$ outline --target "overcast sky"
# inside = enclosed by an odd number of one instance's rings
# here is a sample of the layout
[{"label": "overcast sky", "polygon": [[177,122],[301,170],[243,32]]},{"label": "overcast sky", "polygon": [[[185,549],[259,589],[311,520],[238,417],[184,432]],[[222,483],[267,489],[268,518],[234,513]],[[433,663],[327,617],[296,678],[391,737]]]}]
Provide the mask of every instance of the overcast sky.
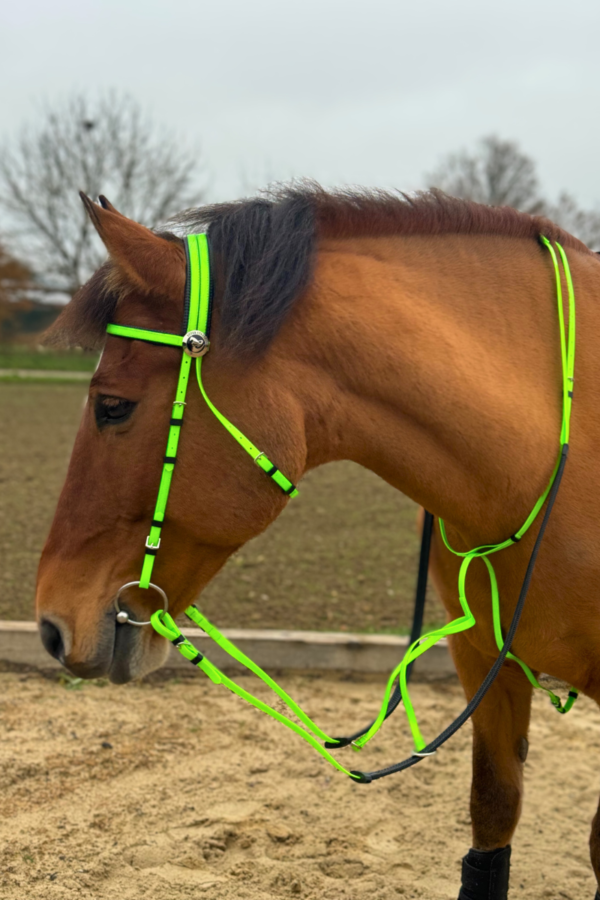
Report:
[{"label": "overcast sky", "polygon": [[201,146],[214,200],[239,195],[258,183],[306,174],[326,184],[356,183],[412,189],[424,185],[424,176],[446,152],[473,145],[478,137],[494,132],[517,142],[537,161],[543,188],[552,199],[562,189],[570,190],[584,207],[600,205],[600,3],[596,0],[563,2],[530,0],[411,0],[172,0],[21,0],[3,4],[0,13],[0,82],[3,88],[0,136],[9,136],[26,120],[35,119],[37,103],[57,100],[76,89],[94,91],[115,88],[131,93],[174,133]]}]

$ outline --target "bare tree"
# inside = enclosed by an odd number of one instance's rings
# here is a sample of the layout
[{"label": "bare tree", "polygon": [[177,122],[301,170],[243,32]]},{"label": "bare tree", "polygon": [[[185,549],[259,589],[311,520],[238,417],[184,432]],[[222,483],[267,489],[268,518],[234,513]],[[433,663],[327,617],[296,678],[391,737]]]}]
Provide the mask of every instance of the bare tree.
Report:
[{"label": "bare tree", "polygon": [[464,150],[448,155],[436,170],[426,176],[429,184],[455,196],[494,206],[509,205],[530,213],[539,213],[543,207],[534,161],[520,150],[515,142],[503,140],[493,134],[481,139],[477,150],[473,154]]},{"label": "bare tree", "polygon": [[198,186],[199,152],[162,133],[131,97],[111,93],[94,100],[80,94],[72,96],[63,105],[46,109],[39,124],[25,127],[13,144],[3,148],[0,157],[0,206],[5,234],[11,237],[12,249],[29,262],[35,272],[54,287],[71,294],[98,265],[105,254],[78,196],[80,189],[93,198],[102,192],[125,214],[149,226],[163,222],[180,209],[201,202],[203,192]]},{"label": "bare tree", "polygon": [[464,150],[446,156],[435,171],[426,176],[427,182],[451,195],[495,206],[508,205],[532,214],[545,215],[593,248],[600,247],[600,212],[581,209],[573,197],[565,192],[561,193],[556,203],[548,202],[541,193],[534,161],[521,151],[517,143],[491,135],[480,140],[476,152],[470,153]]},{"label": "bare tree", "polygon": [[545,205],[544,212],[546,216],[577,237],[592,249],[600,249],[600,213],[596,210],[584,210],[580,208],[574,198],[566,192],[562,192],[559,196],[557,203]]}]

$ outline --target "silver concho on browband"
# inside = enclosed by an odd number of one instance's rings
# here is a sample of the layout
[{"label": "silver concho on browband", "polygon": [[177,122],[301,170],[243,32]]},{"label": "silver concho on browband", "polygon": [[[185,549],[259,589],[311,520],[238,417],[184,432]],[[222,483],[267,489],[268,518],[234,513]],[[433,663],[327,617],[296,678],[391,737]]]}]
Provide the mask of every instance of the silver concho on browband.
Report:
[{"label": "silver concho on browband", "polygon": [[206,354],[210,347],[210,341],[206,334],[200,331],[195,330],[187,333],[182,340],[183,349],[188,355],[195,358],[200,357]]}]

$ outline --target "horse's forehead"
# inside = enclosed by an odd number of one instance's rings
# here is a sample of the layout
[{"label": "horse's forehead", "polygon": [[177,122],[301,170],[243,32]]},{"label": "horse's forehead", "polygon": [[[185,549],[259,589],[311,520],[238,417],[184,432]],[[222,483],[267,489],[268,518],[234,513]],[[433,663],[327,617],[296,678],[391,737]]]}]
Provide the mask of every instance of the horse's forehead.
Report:
[{"label": "horse's forehead", "polygon": [[117,396],[139,401],[144,397],[160,399],[173,391],[179,362],[177,354],[171,349],[109,336],[103,350],[90,384],[90,395],[104,394]]}]

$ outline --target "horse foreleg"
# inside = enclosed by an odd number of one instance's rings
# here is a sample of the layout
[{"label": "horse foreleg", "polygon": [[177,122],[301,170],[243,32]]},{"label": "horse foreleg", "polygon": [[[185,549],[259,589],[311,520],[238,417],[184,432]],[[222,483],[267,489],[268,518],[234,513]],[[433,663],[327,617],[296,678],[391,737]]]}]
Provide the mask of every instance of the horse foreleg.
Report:
[{"label": "horse foreleg", "polygon": [[[600,885],[600,806],[599,806],[592,823],[592,827],[590,837],[590,854],[592,865],[597,880]],[[595,900],[600,900],[600,887],[596,894]]]},{"label": "horse foreleg", "polygon": [[[532,689],[520,669],[510,663],[505,665],[473,716],[473,771],[470,806],[472,824],[473,846],[463,860],[462,883],[459,900],[506,900],[508,892],[511,840],[520,816],[523,786],[523,768],[528,748],[528,735]],[[457,635],[451,641],[451,650],[458,674],[468,700],[472,697],[488,672],[494,659],[482,655],[468,641],[464,635]]]}]

